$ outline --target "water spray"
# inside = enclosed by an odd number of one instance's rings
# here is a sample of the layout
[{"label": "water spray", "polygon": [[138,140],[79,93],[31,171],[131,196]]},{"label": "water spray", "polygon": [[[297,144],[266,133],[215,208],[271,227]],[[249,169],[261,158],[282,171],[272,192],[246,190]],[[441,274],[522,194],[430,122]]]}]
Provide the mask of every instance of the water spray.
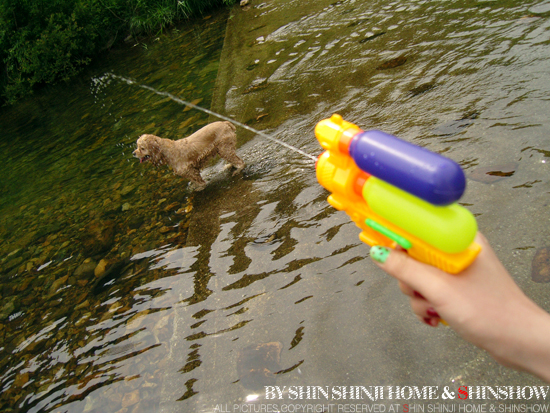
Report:
[{"label": "water spray", "polygon": [[150,91],[160,96],[167,97],[176,102],[182,105],[184,105],[211,115],[223,120],[231,122],[240,127],[278,144],[302,155],[308,158],[313,162],[316,162],[317,158],[312,155],[307,153],[300,149],[286,143],[263,132],[257,130],[247,125],[230,118],[194,104],[186,101],[168,92],[160,91],[152,87],[146,85],[140,84],[133,80],[117,75],[109,73],[98,79],[94,79],[94,83],[107,78],[115,78],[120,80],[129,85],[135,85],[139,87]]}]

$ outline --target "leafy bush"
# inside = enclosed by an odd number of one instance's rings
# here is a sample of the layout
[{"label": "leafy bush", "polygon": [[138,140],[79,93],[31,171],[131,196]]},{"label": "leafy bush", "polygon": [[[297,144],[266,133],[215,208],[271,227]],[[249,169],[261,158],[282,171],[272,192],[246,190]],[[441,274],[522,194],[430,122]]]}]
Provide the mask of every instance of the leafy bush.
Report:
[{"label": "leafy bush", "polygon": [[0,94],[5,102],[12,103],[18,99],[31,93],[36,86],[68,79],[75,74],[104,48],[115,40],[123,39],[129,34],[134,36],[156,34],[180,20],[193,17],[215,7],[234,4],[235,0],[0,0]]}]

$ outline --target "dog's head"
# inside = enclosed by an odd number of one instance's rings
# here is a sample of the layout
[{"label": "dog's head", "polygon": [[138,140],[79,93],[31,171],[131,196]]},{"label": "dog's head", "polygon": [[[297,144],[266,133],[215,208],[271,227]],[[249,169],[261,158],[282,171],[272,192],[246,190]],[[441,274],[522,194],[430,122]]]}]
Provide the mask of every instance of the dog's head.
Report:
[{"label": "dog's head", "polygon": [[154,135],[144,134],[139,137],[137,141],[137,149],[133,152],[133,156],[139,159],[140,163],[149,161],[156,165],[160,163],[161,159],[160,142],[160,138]]}]

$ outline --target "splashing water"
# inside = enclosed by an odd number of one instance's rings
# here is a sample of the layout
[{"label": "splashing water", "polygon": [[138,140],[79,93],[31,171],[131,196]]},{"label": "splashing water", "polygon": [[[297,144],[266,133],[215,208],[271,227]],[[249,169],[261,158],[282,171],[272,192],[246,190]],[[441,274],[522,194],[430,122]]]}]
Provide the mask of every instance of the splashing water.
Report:
[{"label": "splashing water", "polygon": [[103,76],[92,80],[97,95],[101,88],[107,86],[113,78],[118,79],[129,85],[135,85],[141,88],[151,91],[157,95],[167,97],[176,102],[182,105],[188,106],[223,120],[231,122],[262,137],[272,141],[304,156],[310,159],[311,161],[316,162],[317,158],[312,155],[307,153],[302,150],[284,142],[265,133],[257,130],[247,125],[230,118],[194,104],[186,101],[168,92],[160,91],[152,87],[138,83],[128,78],[110,73],[108,73]]}]

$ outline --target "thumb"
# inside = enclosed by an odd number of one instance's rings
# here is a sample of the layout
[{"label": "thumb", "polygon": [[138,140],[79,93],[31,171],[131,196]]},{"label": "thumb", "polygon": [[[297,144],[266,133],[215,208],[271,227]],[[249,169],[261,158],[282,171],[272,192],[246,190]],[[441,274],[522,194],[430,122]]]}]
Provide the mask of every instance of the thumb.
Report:
[{"label": "thumb", "polygon": [[420,292],[424,297],[435,296],[437,297],[443,286],[445,278],[451,276],[437,268],[415,260],[404,252],[380,246],[373,246],[370,251],[370,256],[378,266],[390,275],[410,287],[414,290]]}]

